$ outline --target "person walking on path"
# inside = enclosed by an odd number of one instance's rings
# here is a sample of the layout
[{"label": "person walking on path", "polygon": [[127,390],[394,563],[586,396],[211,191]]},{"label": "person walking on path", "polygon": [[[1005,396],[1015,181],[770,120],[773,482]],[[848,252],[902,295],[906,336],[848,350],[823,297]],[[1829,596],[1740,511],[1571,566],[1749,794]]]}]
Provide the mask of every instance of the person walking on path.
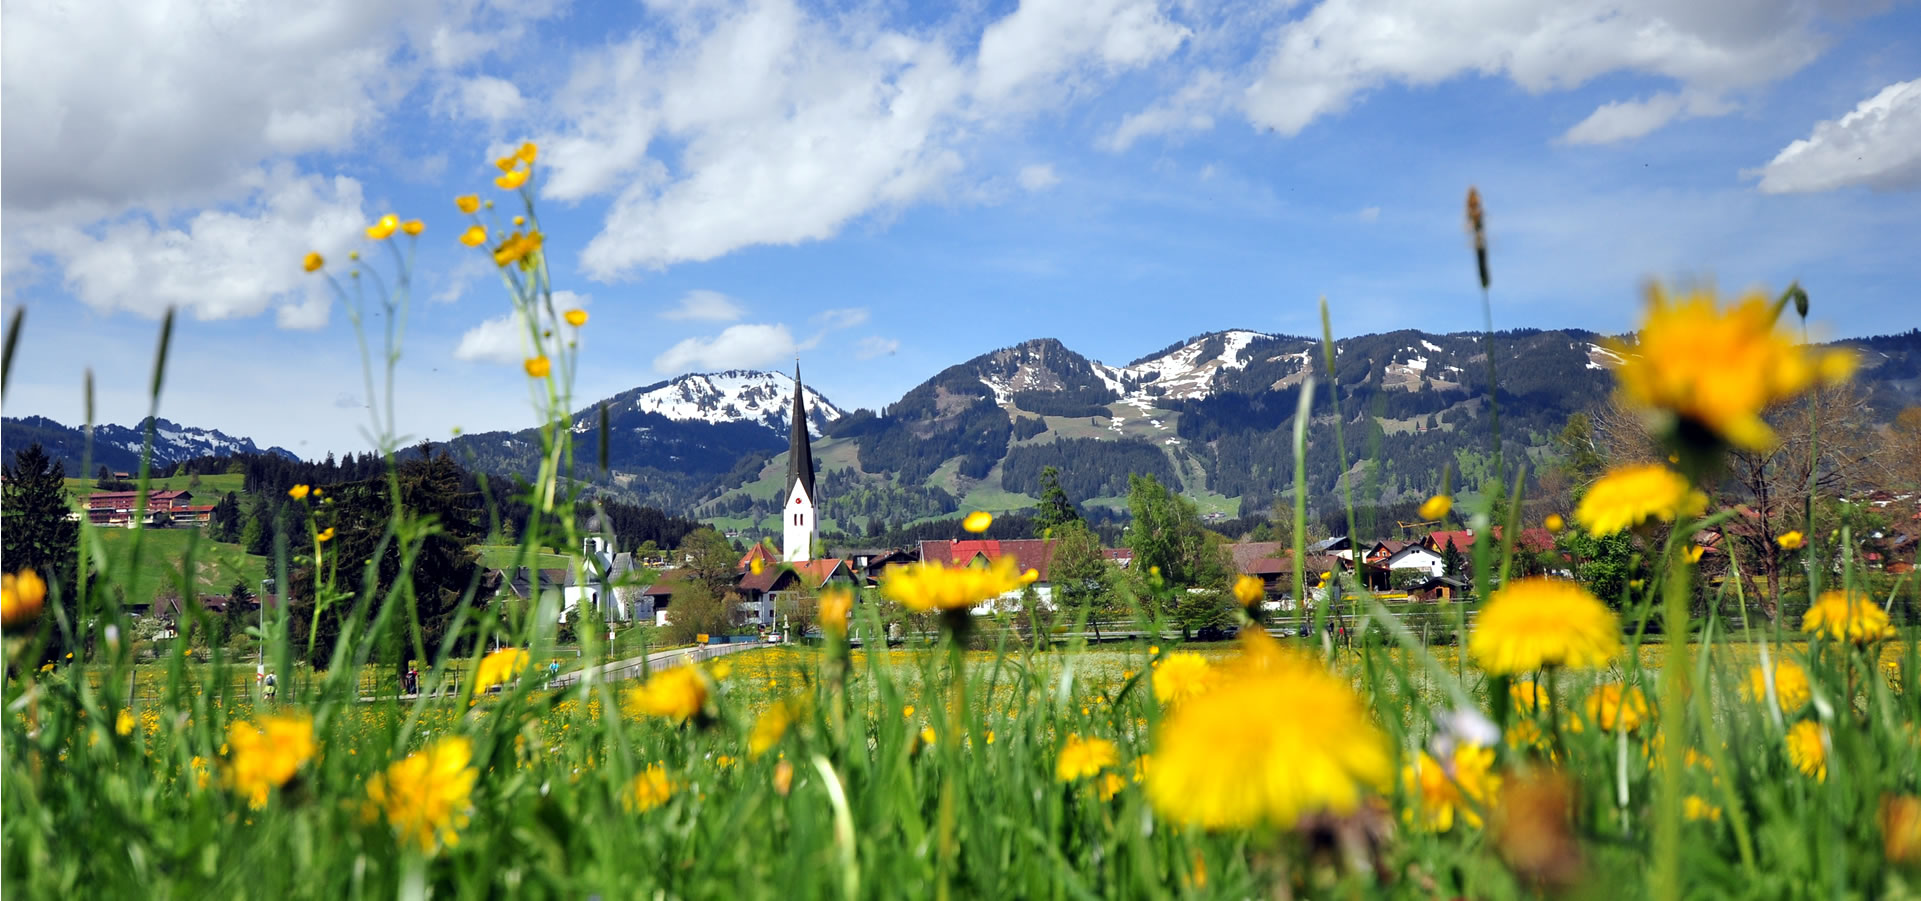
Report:
[{"label": "person walking on path", "polygon": [[263,691],[265,700],[270,703],[274,701],[277,693],[277,688],[276,679],[274,674],[270,673],[265,677]]}]

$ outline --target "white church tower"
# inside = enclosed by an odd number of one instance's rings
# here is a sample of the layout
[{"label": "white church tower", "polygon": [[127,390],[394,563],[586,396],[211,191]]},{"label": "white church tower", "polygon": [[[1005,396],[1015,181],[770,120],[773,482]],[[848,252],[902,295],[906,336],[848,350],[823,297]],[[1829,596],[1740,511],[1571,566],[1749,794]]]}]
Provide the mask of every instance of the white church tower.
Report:
[{"label": "white church tower", "polygon": [[810,560],[813,543],[818,531],[815,498],[815,471],[811,453],[811,446],[798,362],[796,363],[795,385],[785,497],[783,528],[782,559],[789,562]]}]

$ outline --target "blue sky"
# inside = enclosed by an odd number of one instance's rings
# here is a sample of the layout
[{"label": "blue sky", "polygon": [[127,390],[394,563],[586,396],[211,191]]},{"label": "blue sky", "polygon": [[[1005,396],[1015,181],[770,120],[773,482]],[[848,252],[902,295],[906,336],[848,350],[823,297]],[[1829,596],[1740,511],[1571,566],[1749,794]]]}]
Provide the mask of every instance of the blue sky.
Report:
[{"label": "blue sky", "polygon": [[359,360],[347,312],[298,269],[301,253],[319,248],[337,269],[365,225],[386,211],[424,219],[398,402],[401,431],[422,438],[531,424],[507,300],[483,255],[460,246],[455,194],[493,196],[491,158],[527,139],[540,142],[539,201],[555,283],[589,311],[575,396],[584,402],[691,370],[788,367],[798,351],[809,381],[842,406],[881,406],[944,366],[1023,339],[1054,336],[1091,357],[1118,364],[1192,334],[1229,327],[1311,334],[1325,294],[1338,332],[1478,329],[1482,317],[1460,214],[1466,186],[1479,185],[1489,207],[1496,327],[1631,328],[1646,279],[1712,280],[1726,291],[1802,280],[1829,337],[1920,327],[1921,11],[1912,3],[1335,0],[1267,4],[1117,0],[819,6],[776,1],[572,5],[544,0],[337,3],[300,11],[143,2],[77,19],[52,3],[20,0],[4,18],[4,305],[28,313],[5,413],[81,420],[83,372],[94,372],[98,419],[129,423],[143,416],[158,315],[170,304],[182,310],[160,414],[314,455],[367,448]]}]

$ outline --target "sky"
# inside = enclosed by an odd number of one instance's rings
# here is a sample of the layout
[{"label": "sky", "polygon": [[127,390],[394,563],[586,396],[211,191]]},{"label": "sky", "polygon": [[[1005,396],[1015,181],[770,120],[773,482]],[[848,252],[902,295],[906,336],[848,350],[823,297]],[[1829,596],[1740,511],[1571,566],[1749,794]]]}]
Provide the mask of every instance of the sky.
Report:
[{"label": "sky", "polygon": [[[1033,337],[1056,337],[1087,356],[1118,365],[1192,335],[1227,328],[1314,335],[1325,296],[1336,333],[1479,330],[1484,318],[1461,207],[1470,184],[1486,199],[1496,327],[1632,329],[1649,279],[1734,292],[1803,283],[1824,337],[1893,333],[1921,325],[1921,5],[1860,0],[1301,0],[1064,0],[816,5],[773,0],[569,4],[563,0],[341,0],[319,4],[8,0],[0,35],[0,260],[6,316],[26,312],[3,412],[81,423],[90,372],[96,421],[130,424],[147,414],[160,316],[179,311],[157,412],[309,456],[369,449],[366,386],[351,305],[300,264],[314,250],[343,281],[358,249],[363,285],[395,287],[395,260],[362,231],[386,212],[424,221],[423,235],[390,239],[414,255],[394,409],[400,432],[414,439],[535,424],[519,330],[489,254],[456,241],[468,223],[453,198],[472,193],[512,206],[492,161],[529,140],[540,148],[531,184],[559,303],[587,311],[573,396],[584,403],[690,371],[804,366],[806,380],[841,407],[880,407],[949,364]],[[384,326],[373,303],[361,321],[377,341]]]}]

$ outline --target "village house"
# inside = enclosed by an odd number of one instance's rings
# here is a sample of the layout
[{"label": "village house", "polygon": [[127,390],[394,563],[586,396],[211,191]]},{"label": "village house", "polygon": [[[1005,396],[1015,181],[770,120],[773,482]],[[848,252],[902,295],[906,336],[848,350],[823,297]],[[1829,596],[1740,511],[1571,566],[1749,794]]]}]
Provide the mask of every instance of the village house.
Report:
[{"label": "village house", "polygon": [[[213,506],[191,506],[192,494],[189,490],[154,490],[148,492],[145,513],[141,525],[155,526],[157,513],[167,513],[158,522],[191,522],[204,523],[210,520]],[[97,526],[116,526],[131,527],[135,525],[134,515],[140,503],[141,493],[137,491],[94,492],[85,498],[86,515],[90,523]],[[80,518],[78,512],[70,518]]]},{"label": "village house", "polygon": [[992,563],[1003,558],[1012,558],[1016,571],[1034,570],[1037,578],[1032,583],[972,608],[975,615],[988,615],[1004,609],[1017,610],[1026,591],[1031,588],[1037,598],[1040,609],[1053,610],[1050,573],[1055,541],[1051,539],[1019,539],[1007,540],[971,539],[966,540],[924,540],[918,543],[919,557],[922,562],[937,562],[950,566],[969,566],[977,562]]}]

